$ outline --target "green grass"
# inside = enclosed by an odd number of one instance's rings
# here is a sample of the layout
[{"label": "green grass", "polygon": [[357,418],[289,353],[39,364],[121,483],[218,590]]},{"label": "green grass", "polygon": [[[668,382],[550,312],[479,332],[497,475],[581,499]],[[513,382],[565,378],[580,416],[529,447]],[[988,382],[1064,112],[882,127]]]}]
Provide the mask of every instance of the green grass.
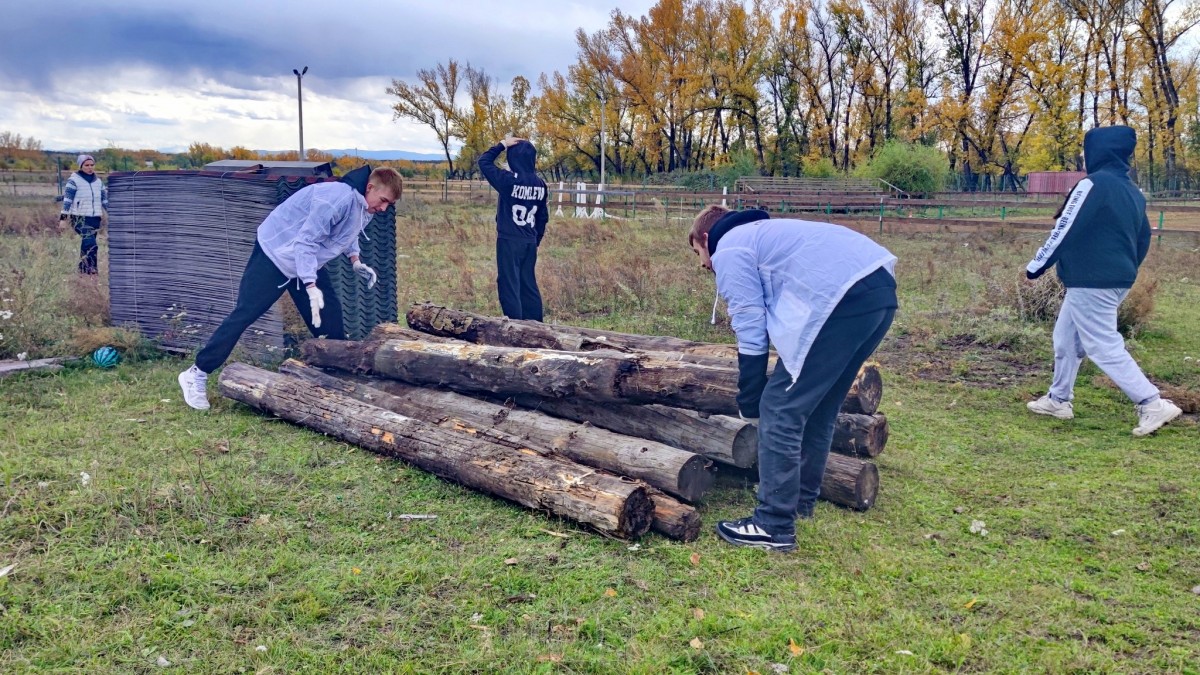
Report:
[{"label": "green grass", "polygon": [[[0,671],[153,671],[160,656],[184,672],[499,672],[772,673],[779,663],[792,672],[1200,672],[1200,580],[1200,445],[1193,416],[1144,439],[1132,439],[1133,407],[1087,365],[1079,379],[1074,422],[1029,416],[1023,404],[1049,384],[1049,324],[1020,324],[1021,347],[1000,349],[987,339],[1008,296],[987,289],[1012,277],[1040,242],[1015,236],[917,235],[883,240],[900,256],[902,313],[880,352],[892,438],[880,461],[879,505],[862,514],[820,503],[815,520],[800,523],[797,553],[782,555],[730,548],[710,529],[718,518],[745,516],[755,503],[750,485],[726,479],[700,507],[706,527],[699,541],[686,545],[650,535],[634,546],[489,497],[218,398],[207,415],[183,407],[174,377],[185,361],[132,355],[113,371],[75,364],[56,374],[27,374],[0,380],[0,567],[17,566],[0,580]],[[729,342],[727,326],[709,326],[713,286],[684,245],[680,229],[663,227],[656,221],[590,223],[552,219],[540,268],[552,319],[600,327]],[[489,209],[408,205],[400,225],[400,305],[423,299],[495,313]],[[1195,252],[1155,249],[1145,269],[1161,281],[1153,320],[1137,338],[1135,355],[1155,381],[1200,391],[1200,291]],[[0,270],[13,269],[24,242],[0,236]],[[70,277],[73,263],[46,259],[59,281]],[[63,312],[62,292],[48,288],[50,312]],[[71,237],[49,238],[41,245],[70,251]],[[401,514],[436,514],[437,520],[402,520]],[[973,520],[985,522],[986,536],[970,532]]]}]

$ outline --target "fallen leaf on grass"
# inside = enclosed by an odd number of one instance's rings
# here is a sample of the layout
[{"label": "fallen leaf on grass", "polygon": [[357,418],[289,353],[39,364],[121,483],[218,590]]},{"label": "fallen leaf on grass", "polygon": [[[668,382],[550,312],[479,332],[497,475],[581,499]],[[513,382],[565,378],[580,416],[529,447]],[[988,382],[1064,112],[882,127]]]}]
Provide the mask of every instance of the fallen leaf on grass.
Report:
[{"label": "fallen leaf on grass", "polygon": [[[1200,595],[1200,585],[1197,585],[1191,589],[1192,594]],[[1,577],[3,575],[1,574],[0,574]]]},{"label": "fallen leaf on grass", "polygon": [[604,592],[605,597],[617,597],[617,591],[612,588],[607,588]]},{"label": "fallen leaf on grass", "polygon": [[264,652],[268,651],[268,649],[266,645],[259,645],[254,648],[258,652]]},{"label": "fallen leaf on grass", "polygon": [[691,564],[694,566],[698,566],[700,561],[700,554],[697,552],[691,555],[689,559]]},{"label": "fallen leaf on grass", "polygon": [[0,578],[7,576],[16,566],[16,564],[12,564],[7,566],[0,569]]},{"label": "fallen leaf on grass", "polygon": [[565,533],[557,532],[546,529],[540,529],[541,532],[548,534],[552,536],[567,539],[565,538],[570,538],[571,535]]},{"label": "fallen leaf on grass", "polygon": [[696,607],[693,611],[693,615],[696,620],[702,620],[705,618],[705,614],[704,610]]},{"label": "fallen leaf on grass", "polygon": [[914,656],[914,653],[908,650],[898,650],[894,652],[897,655]]},{"label": "fallen leaf on grass", "polygon": [[705,644],[698,638],[694,638],[688,643],[691,647],[697,650],[702,650]]},{"label": "fallen leaf on grass", "polygon": [[352,574],[356,575],[360,575],[362,572],[361,568],[356,567],[352,567],[351,572],[352,570]]},{"label": "fallen leaf on grass", "polygon": [[970,648],[972,644],[972,639],[968,634],[964,633],[959,635],[960,641],[965,648]]},{"label": "fallen leaf on grass", "polygon": [[793,657],[799,657],[804,653],[805,649],[794,642],[794,639],[789,639],[788,647],[789,651]]},{"label": "fallen leaf on grass", "polygon": [[504,560],[504,564],[510,566],[515,565],[519,562],[518,558],[509,558]]},{"label": "fallen leaf on grass", "polygon": [[968,610],[972,609],[975,605],[977,601],[977,598],[973,598],[964,605],[964,609],[968,609]]},{"label": "fallen leaf on grass", "polygon": [[539,662],[543,662],[560,663],[563,661],[563,656],[559,654],[544,654],[539,656],[535,659]]},{"label": "fallen leaf on grass", "polygon": [[171,662],[160,654],[157,658],[156,662],[159,667],[167,667],[171,666]]},{"label": "fallen leaf on grass", "polygon": [[1151,564],[1148,562],[1140,562],[1136,567],[1137,570],[1145,572],[1151,569]]}]

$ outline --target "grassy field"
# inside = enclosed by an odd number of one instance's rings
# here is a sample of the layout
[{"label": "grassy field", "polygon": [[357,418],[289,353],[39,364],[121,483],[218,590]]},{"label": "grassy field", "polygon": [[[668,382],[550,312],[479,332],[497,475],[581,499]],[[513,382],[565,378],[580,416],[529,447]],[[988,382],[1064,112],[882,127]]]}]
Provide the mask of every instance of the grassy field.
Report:
[{"label": "grassy field", "polygon": [[[961,672],[1200,673],[1200,446],[1194,414],[1145,439],[1132,439],[1133,406],[1089,364],[1081,372],[1073,422],[1033,417],[1023,407],[1049,384],[1053,281],[1021,292],[1019,270],[1041,241],[1028,233],[885,235],[881,241],[897,253],[902,309],[880,352],[892,438],[879,463],[882,484],[877,507],[859,514],[824,503],[798,530],[799,551],[783,556],[728,546],[711,531],[716,519],[746,515],[754,506],[753,484],[728,476],[700,507],[706,525],[699,542],[682,544],[651,535],[635,543],[610,540],[219,399],[208,414],[191,411],[181,402],[174,375],[187,363],[140,348],[135,337],[105,329],[104,286],[73,278],[77,238],[34,224],[0,236],[0,311],[0,357],[78,354],[103,341],[121,344],[126,360],[112,371],[74,363],[56,374],[19,374],[0,383],[0,672],[255,672],[768,673]],[[551,220],[539,268],[550,321],[714,341],[732,341],[726,322],[709,325],[714,284],[685,246],[684,223],[659,214],[644,222]],[[425,299],[495,314],[491,209],[408,203],[398,219],[400,305]],[[1200,391],[1200,252],[1167,243],[1151,252],[1132,314],[1134,354],[1154,380],[1186,396]],[[434,514],[437,520],[406,520],[402,514]]]}]

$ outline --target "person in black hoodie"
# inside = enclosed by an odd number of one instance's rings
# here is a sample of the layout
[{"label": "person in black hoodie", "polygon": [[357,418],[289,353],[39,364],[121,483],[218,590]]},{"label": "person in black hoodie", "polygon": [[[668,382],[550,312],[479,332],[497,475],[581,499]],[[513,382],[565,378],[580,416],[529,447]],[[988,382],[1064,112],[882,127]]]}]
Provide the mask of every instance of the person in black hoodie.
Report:
[{"label": "person in black hoodie", "polygon": [[[480,155],[479,168],[489,183],[498,193],[496,217],[497,234],[496,251],[498,295],[503,314],[512,319],[543,320],[543,304],[536,278],[537,250],[544,236],[549,216],[546,184],[536,173],[536,149],[527,139],[507,137]],[[507,149],[508,171],[502,170],[495,163],[500,153]]]},{"label": "person in black hoodie", "polygon": [[1025,270],[1029,280],[1037,279],[1053,265],[1066,292],[1053,334],[1054,374],[1048,394],[1026,405],[1031,412],[1063,419],[1073,419],[1073,386],[1084,355],[1088,357],[1134,402],[1139,421],[1132,435],[1146,436],[1182,414],[1180,408],[1160,395],[1159,389],[1151,383],[1128,352],[1117,326],[1117,310],[1135,281],[1141,264],[1147,254],[1151,237],[1144,196],[1127,175],[1136,143],[1136,131],[1124,125],[1090,129],[1084,136],[1084,157],[1088,175],[1073,188],[1058,215],[1054,229]]}]

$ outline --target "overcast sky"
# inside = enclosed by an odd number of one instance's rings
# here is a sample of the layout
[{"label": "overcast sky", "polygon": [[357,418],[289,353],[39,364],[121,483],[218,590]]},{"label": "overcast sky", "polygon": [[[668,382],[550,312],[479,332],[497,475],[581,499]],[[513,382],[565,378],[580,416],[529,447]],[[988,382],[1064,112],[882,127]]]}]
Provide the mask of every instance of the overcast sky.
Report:
[{"label": "overcast sky", "polygon": [[287,150],[298,146],[295,68],[310,67],[303,79],[305,147],[441,153],[432,131],[405,121],[394,121],[386,89],[394,78],[411,81],[415,71],[454,59],[480,67],[505,85],[518,74],[536,84],[539,74],[565,70],[578,59],[573,35],[579,27],[590,33],[606,27],[613,8],[641,17],[656,3],[652,0],[288,0],[202,0],[198,1],[138,0],[55,2],[0,0],[0,129],[39,139],[47,150],[93,150],[107,146],[180,151],[196,140],[228,148],[239,145],[254,149]]}]

